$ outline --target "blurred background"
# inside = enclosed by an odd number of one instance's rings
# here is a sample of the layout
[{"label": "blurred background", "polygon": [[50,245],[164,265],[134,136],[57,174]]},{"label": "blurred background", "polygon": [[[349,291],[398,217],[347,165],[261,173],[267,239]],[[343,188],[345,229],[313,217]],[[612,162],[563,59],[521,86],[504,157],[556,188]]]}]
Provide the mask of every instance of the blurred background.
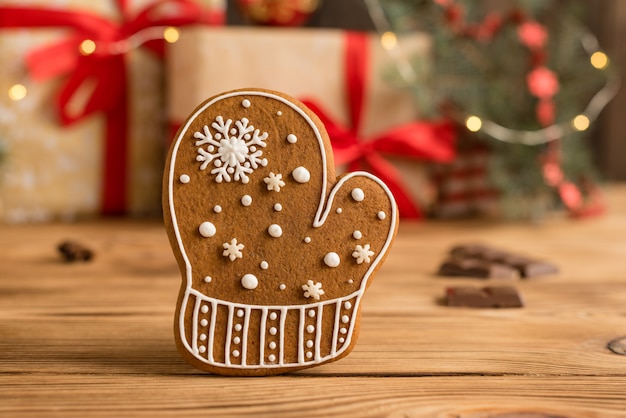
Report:
[{"label": "blurred background", "polygon": [[[612,58],[623,80],[626,76],[626,47],[623,43],[626,39],[626,2],[618,0],[571,0],[563,3],[574,3],[571,8],[575,9],[576,17],[597,36],[601,46]],[[595,160],[606,178],[614,180],[626,180],[626,120],[621,116],[626,106],[626,91],[622,88],[600,117],[592,145]],[[305,25],[312,27],[344,28],[354,30],[376,30],[364,0],[342,0],[340,1],[320,1],[319,8]],[[228,17],[229,23],[239,25],[249,23],[236,6],[236,0],[229,0]],[[506,2],[481,1],[484,5],[491,2],[491,6]]]},{"label": "blurred background", "polygon": [[507,1],[437,0],[87,0],[0,0],[0,221],[10,223],[66,221],[102,216],[156,217],[160,215],[161,179],[166,151],[177,128],[197,105],[212,95],[236,87],[274,88],[310,103],[341,135],[330,139],[341,157],[336,161],[339,170],[367,169],[393,185],[403,219],[482,217],[493,219],[536,220],[556,212],[579,218],[603,214],[602,183],[626,180],[626,92],[618,87],[626,74],[626,2],[619,0],[515,0]]}]

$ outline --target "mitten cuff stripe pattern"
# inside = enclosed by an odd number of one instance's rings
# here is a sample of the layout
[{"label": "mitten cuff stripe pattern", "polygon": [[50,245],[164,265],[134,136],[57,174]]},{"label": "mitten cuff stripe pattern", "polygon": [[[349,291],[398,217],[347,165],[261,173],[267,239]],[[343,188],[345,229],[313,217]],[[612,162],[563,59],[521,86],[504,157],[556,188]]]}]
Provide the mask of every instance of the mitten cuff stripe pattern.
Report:
[{"label": "mitten cuff stripe pattern", "polygon": [[[191,341],[183,341],[187,349],[196,359],[213,366],[235,368],[253,368],[302,367],[325,362],[340,355],[349,345],[352,338],[361,292],[357,292],[346,297],[312,304],[291,306],[261,306],[237,304],[208,297],[192,289],[187,292],[180,316],[181,335],[190,335]],[[188,304],[193,306],[193,321],[189,324],[184,321]],[[324,320],[332,317],[332,327],[324,327]],[[330,340],[328,334],[332,335],[332,344],[326,346],[321,342]],[[221,323],[226,323],[226,329],[218,329]],[[186,326],[191,326],[191,332],[186,334]],[[296,347],[295,351],[289,347]]]}]

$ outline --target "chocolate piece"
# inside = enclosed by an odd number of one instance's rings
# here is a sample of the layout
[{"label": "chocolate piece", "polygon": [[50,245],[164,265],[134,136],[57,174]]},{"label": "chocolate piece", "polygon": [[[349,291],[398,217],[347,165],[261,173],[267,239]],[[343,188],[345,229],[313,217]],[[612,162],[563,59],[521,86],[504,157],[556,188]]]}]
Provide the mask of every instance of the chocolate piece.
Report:
[{"label": "chocolate piece", "polygon": [[484,278],[514,279],[519,278],[519,274],[517,270],[507,265],[498,263],[494,263],[475,258],[468,258],[464,259],[458,258],[449,258],[442,263],[437,274],[444,276],[459,276]]},{"label": "chocolate piece", "polygon": [[93,252],[88,248],[77,242],[73,241],[64,241],[58,245],[58,249],[61,254],[67,262],[82,261],[90,261],[93,257]]},{"label": "chocolate piece", "polygon": [[451,287],[446,289],[446,302],[447,306],[471,307],[480,308],[516,308],[523,307],[523,303],[521,297],[515,288],[508,286],[497,286],[480,288],[465,286]]},{"label": "chocolate piece", "polygon": [[522,277],[534,277],[538,276],[559,273],[558,267],[554,264],[508,252],[495,249],[484,245],[476,244],[469,244],[467,245],[459,245],[452,248],[450,252],[451,256],[458,259],[478,259],[492,263],[504,264],[516,269]]}]

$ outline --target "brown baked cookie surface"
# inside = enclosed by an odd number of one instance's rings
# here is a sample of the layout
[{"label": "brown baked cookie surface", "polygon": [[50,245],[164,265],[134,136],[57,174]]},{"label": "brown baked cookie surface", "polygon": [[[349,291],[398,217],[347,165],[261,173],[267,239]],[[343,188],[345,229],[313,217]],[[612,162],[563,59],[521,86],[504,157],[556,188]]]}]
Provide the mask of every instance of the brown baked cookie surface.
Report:
[{"label": "brown baked cookie surface", "polygon": [[180,353],[189,363],[202,370],[225,375],[272,375],[318,365],[347,355],[356,343],[362,296],[386,256],[397,228],[397,207],[389,190],[376,176],[363,172],[349,173],[336,179],[330,142],[320,120],[299,101],[280,93],[255,88],[228,92],[209,99],[197,108],[178,132],[169,153],[164,178],[163,208],[169,239],[181,270],[182,280],[176,311],[175,336]]}]

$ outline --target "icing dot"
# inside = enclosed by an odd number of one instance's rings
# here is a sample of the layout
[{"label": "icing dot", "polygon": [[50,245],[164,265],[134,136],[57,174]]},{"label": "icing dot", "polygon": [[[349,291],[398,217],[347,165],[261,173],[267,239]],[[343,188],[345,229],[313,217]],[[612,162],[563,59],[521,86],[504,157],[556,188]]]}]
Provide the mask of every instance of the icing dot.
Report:
[{"label": "icing dot", "polygon": [[277,345],[276,346],[276,342],[273,341],[269,343],[269,348],[271,349],[275,349]]},{"label": "icing dot", "polygon": [[289,134],[287,137],[287,141],[292,144],[296,143],[297,142],[297,138],[296,135],[292,134]]},{"label": "icing dot", "polygon": [[251,205],[252,203],[252,197],[249,195],[244,195],[241,199],[241,204],[246,207]]},{"label": "icing dot", "polygon": [[213,209],[214,212],[217,213],[221,213],[222,211],[222,207],[219,205],[215,205]]},{"label": "icing dot", "polygon": [[308,333],[313,333],[315,331],[315,327],[312,325],[308,325],[306,329]]},{"label": "icing dot", "polygon": [[357,240],[362,238],[362,234],[361,231],[357,230],[355,230],[352,235],[354,239],[358,239]]},{"label": "icing dot", "polygon": [[272,354],[268,356],[268,360],[271,362],[274,362],[276,360],[276,356],[273,354]]},{"label": "icing dot", "polygon": [[307,352],[306,355],[307,358],[312,358],[313,354],[312,352]]},{"label": "icing dot", "polygon": [[354,283],[353,279],[349,279],[348,282],[349,284],[353,284]]},{"label": "icing dot", "polygon": [[200,321],[200,325],[203,326],[203,327],[208,325],[208,323],[207,319],[203,319]]},{"label": "icing dot", "polygon": [[275,238],[281,237],[282,235],[282,228],[277,224],[273,224],[269,226],[268,231],[269,235]]},{"label": "icing dot", "polygon": [[210,276],[207,276],[203,278],[204,282],[209,283],[213,280],[212,279]]},{"label": "icing dot", "polygon": [[338,254],[334,252],[328,252],[324,257],[324,263],[329,267],[334,268],[340,265],[340,259]]},{"label": "icing dot", "polygon": [[244,99],[242,102],[242,106],[245,108],[249,108],[251,104],[251,103],[248,99]]},{"label": "icing dot", "polygon": [[268,265],[267,261],[262,261],[260,264],[260,268],[264,270],[267,270],[269,267],[269,263]]},{"label": "icing dot", "polygon": [[336,211],[336,213],[341,214],[343,210],[341,209],[343,208],[337,208]]},{"label": "icing dot", "polygon": [[240,352],[238,350],[234,350],[232,353],[233,357],[237,358],[238,356],[239,358]]},{"label": "icing dot", "polygon": [[241,341],[239,337],[234,337],[233,342],[233,343],[237,345],[240,344],[240,340]]},{"label": "icing dot", "polygon": [[340,331],[341,334],[345,334],[347,333],[347,329],[345,328],[341,328]]},{"label": "icing dot", "polygon": [[216,233],[216,228],[214,224],[210,222],[204,222],[200,225],[199,230],[200,234],[204,237],[213,237]]},{"label": "icing dot", "polygon": [[304,167],[300,166],[293,170],[292,173],[293,178],[299,183],[307,183],[310,179],[310,172]]},{"label": "icing dot", "polygon": [[282,205],[280,203],[276,203],[273,208],[274,208],[274,210],[278,212],[282,211]]},{"label": "icing dot", "polygon": [[279,287],[280,290],[284,290],[286,289],[286,285],[285,284],[281,284]]},{"label": "icing dot", "polygon": [[246,289],[252,290],[258,287],[258,281],[257,277],[252,274],[246,274],[242,277],[241,282],[242,286]]},{"label": "icing dot", "polygon": [[201,334],[199,338],[201,341],[205,341],[207,339],[207,335],[205,334]]},{"label": "icing dot", "polygon": [[200,353],[204,353],[206,351],[206,347],[204,346],[203,346],[199,347],[199,349]]},{"label": "icing dot", "polygon": [[239,309],[236,314],[238,318],[239,317],[243,317],[244,315],[244,311],[243,309]]},{"label": "icing dot", "polygon": [[309,237],[305,237],[303,241],[306,243],[310,243],[311,242],[311,238]]},{"label": "icing dot", "polygon": [[314,343],[312,340],[308,340],[306,343],[306,346],[309,348],[313,347]]},{"label": "icing dot", "polygon": [[270,320],[276,320],[277,318],[277,314],[274,312],[272,312],[269,316]]},{"label": "icing dot", "polygon": [[309,310],[308,312],[308,316],[312,318],[315,317],[316,313],[315,310]]},{"label": "icing dot", "polygon": [[349,316],[345,315],[343,315],[341,319],[342,322],[344,323],[348,323],[350,319]]},{"label": "icing dot", "polygon": [[276,114],[278,116],[282,116],[282,111],[277,111]]},{"label": "icing dot", "polygon": [[206,305],[203,305],[201,308],[201,312],[203,313],[207,313],[209,309],[210,308]]},{"label": "icing dot", "polygon": [[359,188],[354,188],[351,192],[351,196],[354,201],[359,202],[363,201],[365,196],[363,190]]},{"label": "icing dot", "polygon": [[240,324],[236,324],[234,328],[237,332],[241,331],[242,327],[242,325]]},{"label": "icing dot", "polygon": [[184,174],[179,177],[179,181],[184,184],[186,184],[190,182],[190,177],[186,174]]},{"label": "icing dot", "polygon": [[379,211],[377,215],[377,216],[380,220],[384,220],[386,217],[386,215],[384,211]]},{"label": "icing dot", "polygon": [[348,301],[344,303],[344,308],[349,310],[350,309],[352,308],[352,304]]},{"label": "icing dot", "polygon": [[338,341],[340,342],[338,343],[343,343],[345,342],[345,338],[341,337],[340,337]]},{"label": "icing dot", "polygon": [[272,335],[276,335],[277,331],[277,328],[276,327],[272,327],[269,329],[269,333]]}]

